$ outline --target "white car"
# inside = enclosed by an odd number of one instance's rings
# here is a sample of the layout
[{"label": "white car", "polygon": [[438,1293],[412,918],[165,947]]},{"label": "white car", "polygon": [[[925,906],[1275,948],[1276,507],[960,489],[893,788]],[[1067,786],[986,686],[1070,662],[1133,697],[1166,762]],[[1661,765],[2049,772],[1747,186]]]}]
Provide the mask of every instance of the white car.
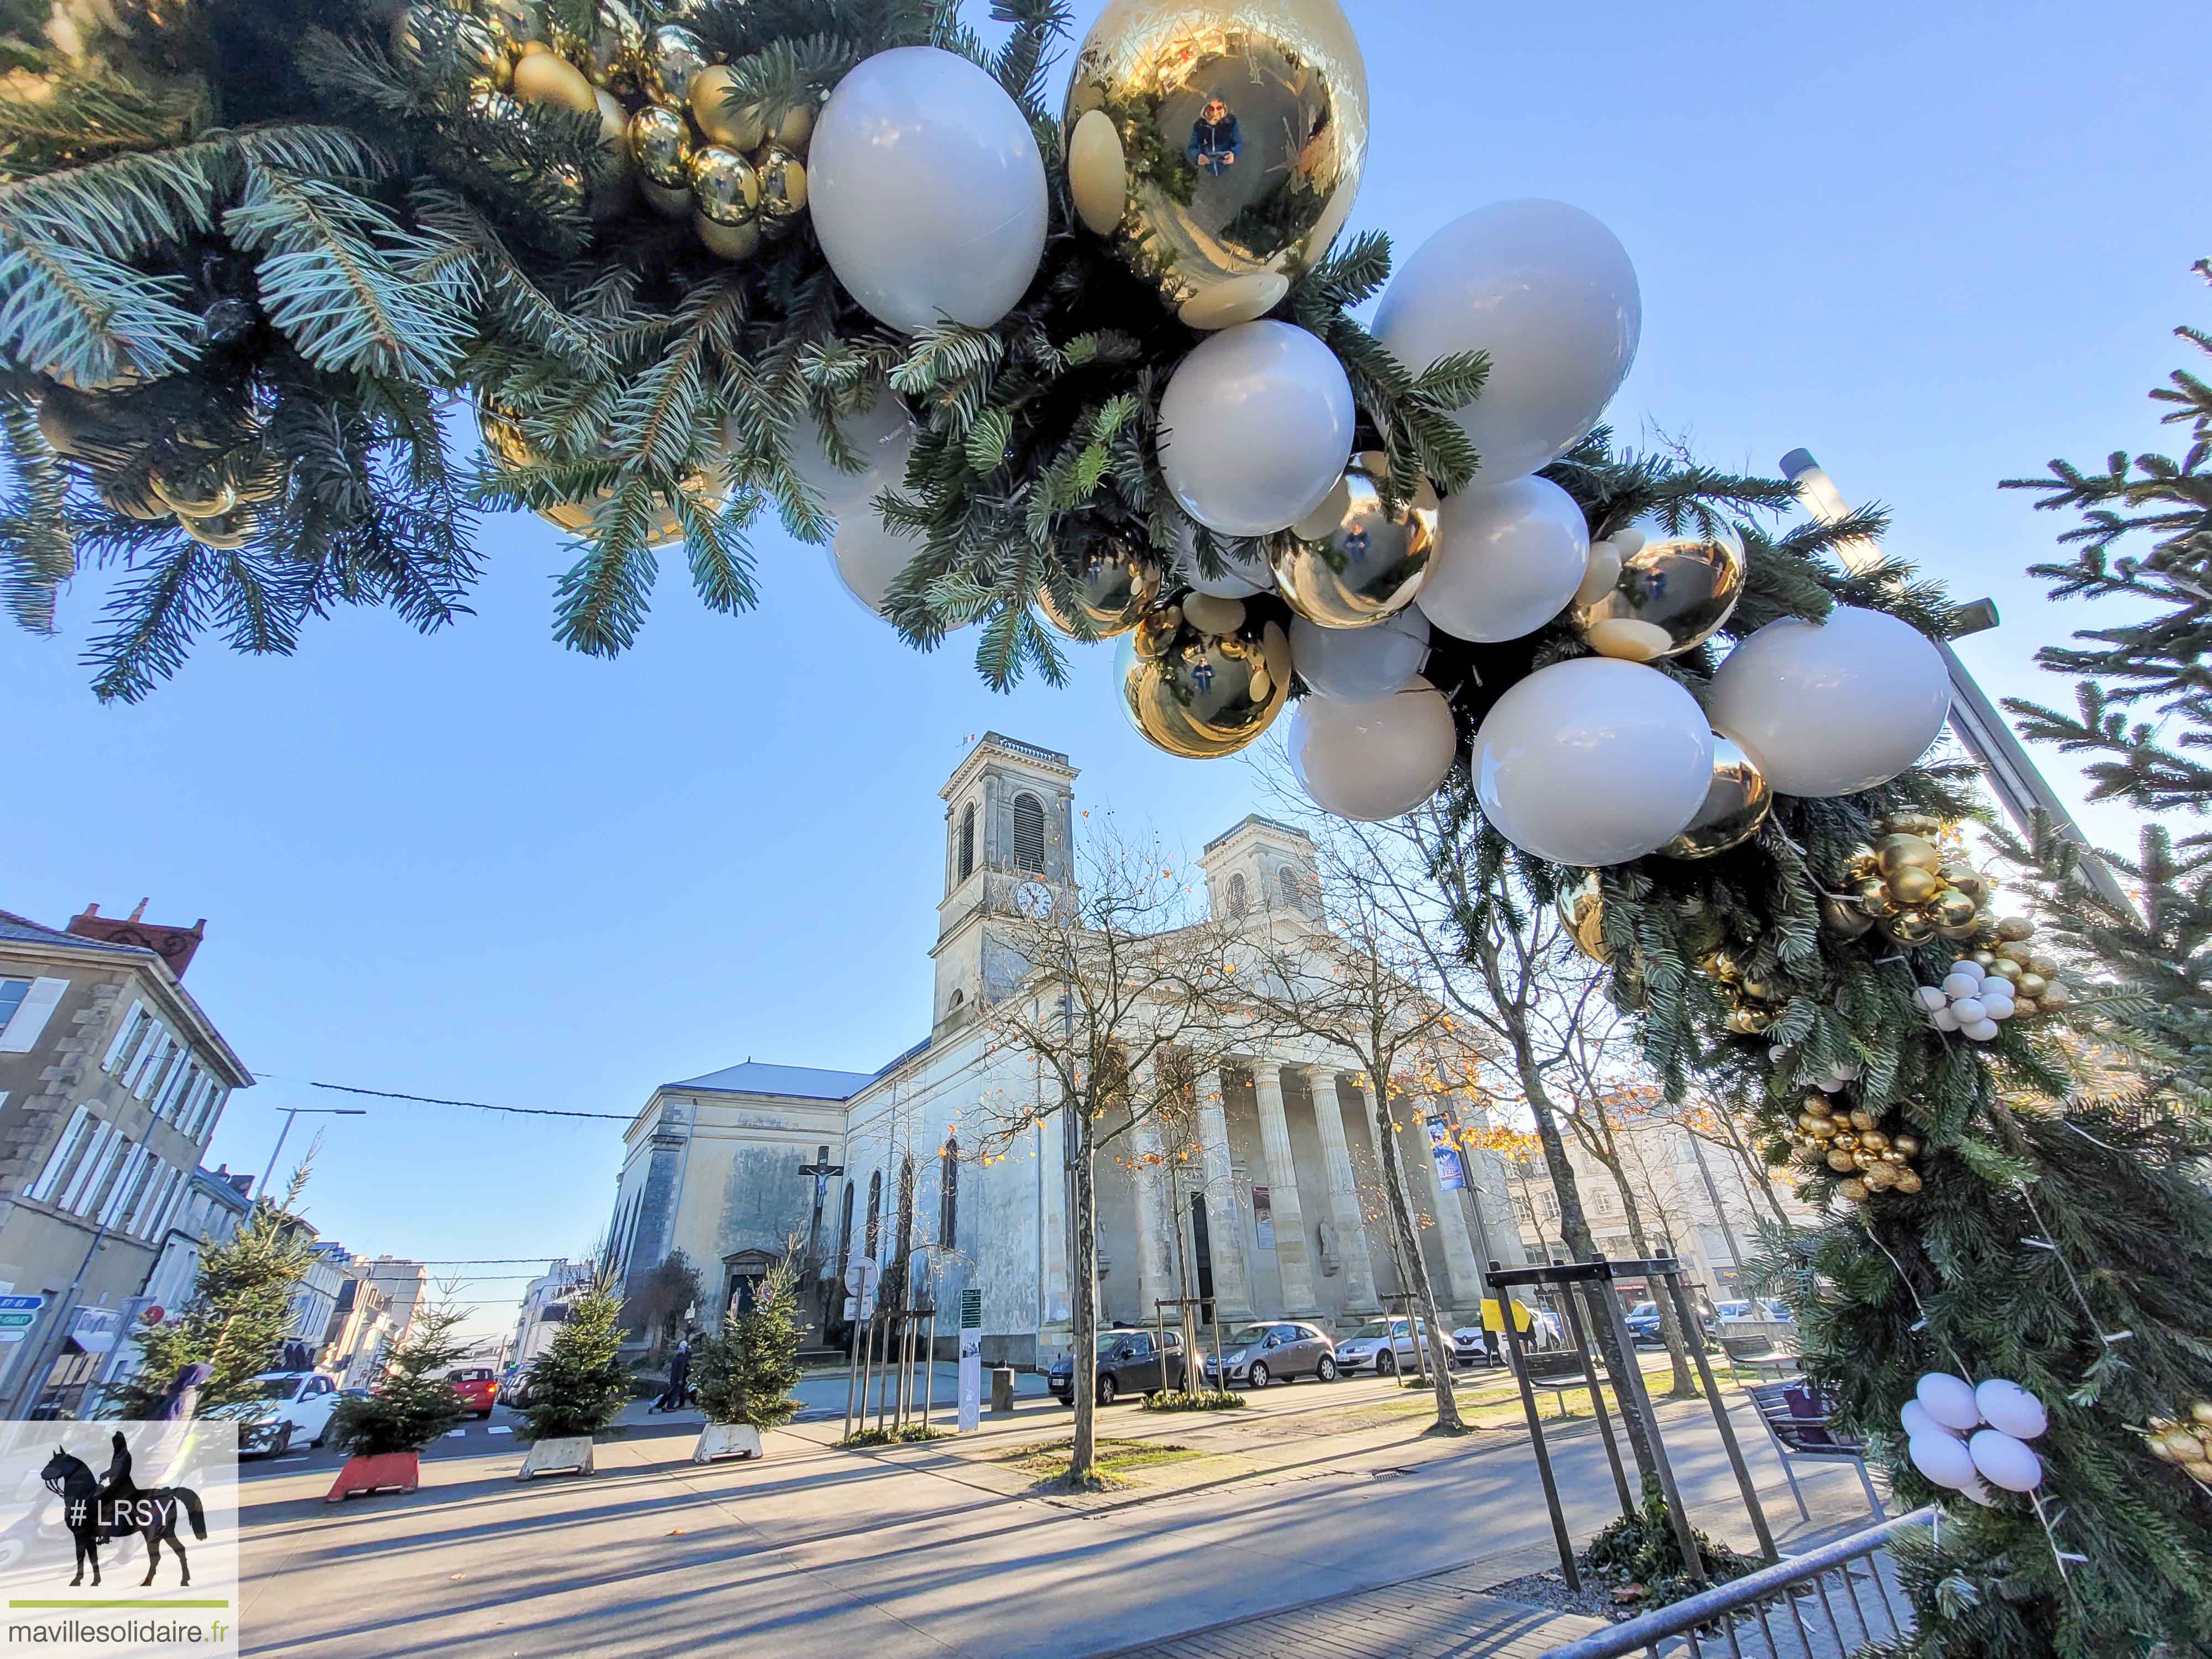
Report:
[{"label": "white car", "polygon": [[[1378,1376],[1389,1376],[1401,1370],[1418,1369],[1419,1363],[1406,1317],[1372,1320],[1357,1328],[1349,1338],[1337,1345],[1334,1354],[1339,1368],[1346,1376],[1371,1369]],[[1426,1341],[1425,1322],[1417,1322],[1422,1341]]]},{"label": "white car", "polygon": [[219,1414],[240,1419],[240,1449],[242,1455],[281,1455],[295,1444],[322,1445],[340,1400],[337,1380],[319,1372],[279,1371],[261,1374],[255,1378],[260,1398],[228,1409]]}]

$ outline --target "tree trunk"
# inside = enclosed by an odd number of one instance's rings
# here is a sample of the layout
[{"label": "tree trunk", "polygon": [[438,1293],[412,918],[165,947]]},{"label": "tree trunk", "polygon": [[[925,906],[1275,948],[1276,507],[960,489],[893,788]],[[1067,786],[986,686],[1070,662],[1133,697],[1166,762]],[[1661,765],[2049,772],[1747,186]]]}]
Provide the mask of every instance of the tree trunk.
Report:
[{"label": "tree trunk", "polygon": [[1097,1370],[1097,1238],[1093,1148],[1091,1120],[1077,1105],[1070,1112],[1076,1118],[1078,1146],[1073,1165],[1073,1256],[1074,1302],[1072,1340],[1073,1346],[1071,1383],[1073,1428],[1069,1476],[1072,1484],[1089,1480],[1095,1460]]},{"label": "tree trunk", "polygon": [[1437,1427],[1457,1431],[1464,1426],[1457,1409],[1450,1375],[1450,1348],[1440,1325],[1431,1283],[1414,1226],[1398,1148],[1395,1109],[1386,1103],[1386,1087],[1374,1088],[1377,1149],[1392,1224],[1406,1262],[1404,1286],[1418,1307],[1409,1310],[1409,1322],[1416,1317],[1427,1334]]},{"label": "tree trunk", "polygon": [[[1182,1376],[1175,1386],[1184,1393],[1196,1393],[1200,1385],[1193,1381],[1190,1368],[1198,1364],[1197,1316],[1190,1259],[1191,1242],[1186,1240],[1185,1229],[1188,1211],[1180,1182],[1180,1162],[1170,1162],[1168,1167],[1170,1216],[1176,1243],[1176,1262],[1179,1303],[1179,1326],[1182,1345]],[[1162,1376],[1164,1389],[1169,1387],[1164,1355]]]},{"label": "tree trunk", "polygon": [[[1698,1397],[1698,1391],[1692,1380],[1686,1334],[1682,1328],[1671,1296],[1663,1286],[1653,1285],[1651,1293],[1658,1309],[1662,1334],[1673,1368],[1672,1395],[1680,1398]],[[1639,1255],[1650,1260],[1653,1255],[1631,1185],[1619,1166],[1608,1166],[1620,1195],[1630,1237]]]}]

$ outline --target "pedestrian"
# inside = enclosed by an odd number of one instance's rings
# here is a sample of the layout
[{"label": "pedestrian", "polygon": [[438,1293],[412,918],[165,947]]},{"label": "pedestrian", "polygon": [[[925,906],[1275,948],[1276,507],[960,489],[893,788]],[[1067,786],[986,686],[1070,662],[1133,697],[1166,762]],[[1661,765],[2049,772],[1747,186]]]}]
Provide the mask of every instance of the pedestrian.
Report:
[{"label": "pedestrian", "polygon": [[689,1382],[690,1364],[690,1349],[688,1336],[680,1341],[672,1360],[668,1384],[653,1409],[664,1411],[680,1410],[690,1401],[691,1395]]}]

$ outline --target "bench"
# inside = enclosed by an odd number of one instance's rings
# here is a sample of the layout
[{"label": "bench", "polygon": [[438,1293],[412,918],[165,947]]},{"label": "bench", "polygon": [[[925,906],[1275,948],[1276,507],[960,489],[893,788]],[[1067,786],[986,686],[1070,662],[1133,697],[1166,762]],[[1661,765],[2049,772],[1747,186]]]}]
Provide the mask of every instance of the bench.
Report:
[{"label": "bench", "polygon": [[1750,1384],[1745,1390],[1759,1412],[1802,1515],[1808,1522],[1810,1517],[1791,1466],[1794,1460],[1849,1463],[1857,1474],[1875,1517],[1886,1520],[1886,1512],[1866,1467],[1863,1443],[1830,1427],[1832,1406],[1827,1396],[1802,1380]]},{"label": "bench", "polygon": [[1591,1393],[1595,1410],[1600,1400],[1596,1382],[1585,1369],[1582,1358],[1571,1350],[1542,1352],[1523,1352],[1522,1358],[1527,1377],[1532,1387],[1554,1393],[1562,1419],[1574,1416],[1565,1405],[1565,1393],[1578,1389]]},{"label": "bench", "polygon": [[1771,1374],[1779,1379],[1799,1370],[1801,1358],[1794,1346],[1795,1334],[1793,1328],[1779,1322],[1735,1322],[1723,1328],[1719,1341],[1733,1368]]}]

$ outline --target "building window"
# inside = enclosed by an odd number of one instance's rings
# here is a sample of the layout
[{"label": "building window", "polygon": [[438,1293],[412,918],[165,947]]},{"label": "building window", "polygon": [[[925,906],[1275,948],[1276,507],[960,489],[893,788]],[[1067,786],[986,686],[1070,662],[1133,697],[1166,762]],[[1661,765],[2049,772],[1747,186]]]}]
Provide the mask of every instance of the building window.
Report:
[{"label": "building window", "polygon": [[29,1189],[29,1196],[42,1201],[52,1201],[64,1183],[70,1179],[90,1140],[100,1127],[91,1117],[87,1107],[77,1106],[63,1136],[58,1139],[53,1153],[37,1182]]},{"label": "building window", "polygon": [[1045,872],[1045,818],[1043,807],[1035,796],[1025,793],[1015,797],[1012,815],[1013,863],[1016,869],[1040,873]]},{"label": "building window", "polygon": [[1241,872],[1231,876],[1227,890],[1227,910],[1231,918],[1242,918],[1246,915],[1249,906],[1249,891],[1245,878]]},{"label": "building window", "polygon": [[843,1192],[841,1217],[837,1238],[837,1259],[838,1276],[842,1279],[849,1259],[856,1189],[853,1182],[848,1182]]},{"label": "building window", "polygon": [[963,810],[959,834],[958,866],[958,880],[965,882],[972,874],[974,871],[976,813],[976,806],[971,802]]},{"label": "building window", "polygon": [[949,1135],[940,1153],[940,1214],[939,1245],[948,1249],[956,1246],[957,1231],[959,1152],[956,1136]]},{"label": "building window", "polygon": [[911,1252],[915,1201],[915,1172],[912,1154],[903,1155],[901,1167],[896,1244],[897,1258],[902,1267]]},{"label": "building window", "polygon": [[882,1172],[878,1170],[871,1176],[866,1230],[866,1255],[872,1260],[880,1261],[879,1255],[882,1183]]},{"label": "building window", "polygon": [[1304,884],[1297,872],[1287,866],[1279,870],[1278,883],[1282,903],[1291,908],[1304,912],[1306,907]]},{"label": "building window", "polygon": [[32,981],[27,979],[0,979],[0,1029],[5,1028],[28,994]]}]

